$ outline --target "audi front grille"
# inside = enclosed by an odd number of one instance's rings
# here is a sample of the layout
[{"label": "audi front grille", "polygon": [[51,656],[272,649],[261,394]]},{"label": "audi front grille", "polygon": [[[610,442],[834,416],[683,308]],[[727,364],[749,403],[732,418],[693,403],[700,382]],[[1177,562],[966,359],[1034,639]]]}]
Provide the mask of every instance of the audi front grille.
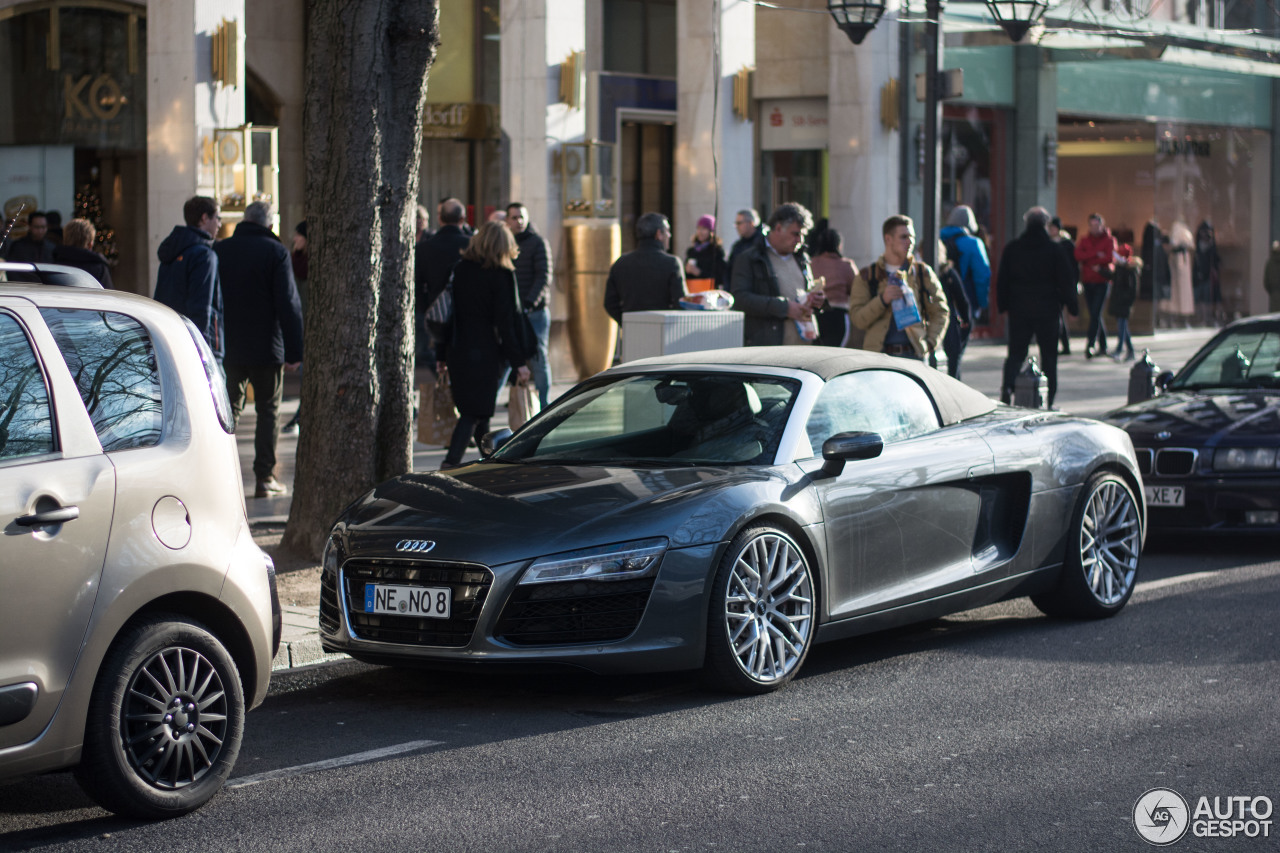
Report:
[{"label": "audi front grille", "polygon": [[[351,632],[358,639],[398,644],[438,647],[464,647],[470,642],[493,580],[493,574],[487,567],[471,564],[397,558],[363,558],[347,560],[342,569],[345,607]],[[451,617],[446,619],[368,613],[364,611],[365,587],[367,583],[390,583],[409,586],[448,587],[451,591]]]}]

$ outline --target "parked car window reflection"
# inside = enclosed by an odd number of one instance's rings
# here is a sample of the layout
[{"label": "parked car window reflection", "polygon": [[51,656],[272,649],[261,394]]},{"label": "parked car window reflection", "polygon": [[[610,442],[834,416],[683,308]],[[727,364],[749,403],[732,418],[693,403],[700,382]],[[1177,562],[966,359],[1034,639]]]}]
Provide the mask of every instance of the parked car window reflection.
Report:
[{"label": "parked car window reflection", "polygon": [[807,431],[814,453],[818,452],[825,440],[839,432],[878,432],[886,443],[906,439],[938,429],[940,424],[938,414],[927,392],[913,379],[901,373],[885,370],[868,370],[843,375],[829,381],[819,396],[807,423]]},{"label": "parked car window reflection", "polygon": [[162,429],[162,400],[158,371],[151,341],[142,325],[125,314],[74,309],[45,309],[41,311],[76,383],[104,450],[108,452],[158,444]]},{"label": "parked car window reflection", "polygon": [[0,314],[0,460],[51,453],[55,449],[48,391],[39,363],[21,327],[13,317]]}]

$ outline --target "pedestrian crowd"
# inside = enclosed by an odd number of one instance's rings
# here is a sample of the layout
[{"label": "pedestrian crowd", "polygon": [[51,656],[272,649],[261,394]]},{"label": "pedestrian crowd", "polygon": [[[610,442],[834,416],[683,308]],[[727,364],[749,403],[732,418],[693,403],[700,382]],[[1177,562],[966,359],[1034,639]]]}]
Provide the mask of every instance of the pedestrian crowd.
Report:
[{"label": "pedestrian crowd", "polygon": [[[987,326],[994,311],[1006,315],[1007,355],[1000,394],[1009,403],[1034,339],[1051,407],[1056,393],[1058,356],[1071,354],[1067,315],[1079,315],[1081,292],[1088,317],[1084,356],[1134,359],[1128,318],[1140,293],[1157,300],[1165,317],[1203,320],[1218,297],[1219,260],[1212,227],[1205,221],[1195,233],[1178,221],[1167,236],[1149,222],[1140,254],[1114,236],[1099,213],[1089,215],[1087,232],[1074,242],[1060,220],[1038,205],[1025,212],[1023,231],[1003,249],[994,281],[987,240],[973,208],[956,204],[938,235],[917,235],[911,217],[893,214],[881,224],[882,253],[862,268],[844,254],[844,236],[799,203],[780,204],[764,221],[755,209],[738,210],[733,222],[738,237],[726,253],[711,214],[700,216],[681,260],[671,253],[672,224],[662,212],[645,213],[635,223],[635,248],[613,261],[604,288],[603,309],[619,326],[628,312],[677,309],[693,290],[727,290],[743,319],[743,345],[819,345],[857,348],[927,362],[960,379],[965,348],[975,327]],[[552,382],[549,353],[553,266],[550,248],[522,203],[512,202],[472,230],[464,203],[450,196],[437,203],[434,231],[427,207],[416,206],[414,229],[416,358],[450,386],[457,415],[442,468],[456,467],[468,446],[487,433],[500,391],[509,383],[531,386],[538,406],[547,406]],[[273,231],[270,205],[251,203],[229,237],[214,243],[222,224],[217,200],[197,195],[184,205],[183,220],[160,245],[155,298],[189,317],[223,367],[234,419],[240,418],[251,387],[256,413],[254,470],[259,498],[286,492],[275,475],[277,436],[297,429],[302,406],[287,425],[279,425],[284,372],[301,370],[303,310],[308,274],[307,222],[297,224],[288,248]],[[8,260],[76,265],[110,288],[110,263],[94,248],[94,224],[37,211],[29,214],[26,235],[9,243]],[[1265,284],[1275,311],[1280,305],[1280,247],[1276,243],[1266,267]],[[918,239],[937,240],[934,268],[918,257]],[[1104,306],[1116,321],[1115,349],[1108,353]]]}]

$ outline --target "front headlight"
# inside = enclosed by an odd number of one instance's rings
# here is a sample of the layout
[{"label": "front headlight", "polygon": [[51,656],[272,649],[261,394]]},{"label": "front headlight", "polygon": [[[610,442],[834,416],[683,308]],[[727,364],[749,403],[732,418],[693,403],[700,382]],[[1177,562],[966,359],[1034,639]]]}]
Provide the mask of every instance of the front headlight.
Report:
[{"label": "front headlight", "polygon": [[337,536],[331,536],[328,540],[324,549],[322,557],[322,574],[336,576],[341,560],[340,548],[341,548],[339,540]]},{"label": "front headlight", "polygon": [[1273,448],[1255,447],[1257,448],[1220,448],[1215,451],[1213,463],[1214,470],[1227,472],[1244,471],[1258,471],[1273,470],[1277,468],[1277,450]]},{"label": "front headlight", "polygon": [[668,546],[667,538],[654,538],[550,555],[537,559],[518,581],[520,585],[581,580],[619,580],[645,577],[655,572],[661,557]]}]

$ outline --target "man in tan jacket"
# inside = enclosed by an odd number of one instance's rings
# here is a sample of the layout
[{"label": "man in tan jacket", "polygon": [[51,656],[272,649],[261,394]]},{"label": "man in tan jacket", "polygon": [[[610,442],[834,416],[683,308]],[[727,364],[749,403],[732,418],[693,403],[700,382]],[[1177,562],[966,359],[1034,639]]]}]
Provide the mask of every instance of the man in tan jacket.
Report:
[{"label": "man in tan jacket", "polygon": [[[946,330],[949,314],[948,304],[937,276],[927,264],[914,260],[915,227],[909,217],[899,214],[888,218],[883,224],[884,253],[875,263],[864,267],[852,283],[849,309],[852,326],[867,331],[862,349],[902,357],[922,359],[938,348]],[[921,318],[920,322],[900,328],[894,318],[894,302],[904,298],[904,286],[910,288]]]}]

